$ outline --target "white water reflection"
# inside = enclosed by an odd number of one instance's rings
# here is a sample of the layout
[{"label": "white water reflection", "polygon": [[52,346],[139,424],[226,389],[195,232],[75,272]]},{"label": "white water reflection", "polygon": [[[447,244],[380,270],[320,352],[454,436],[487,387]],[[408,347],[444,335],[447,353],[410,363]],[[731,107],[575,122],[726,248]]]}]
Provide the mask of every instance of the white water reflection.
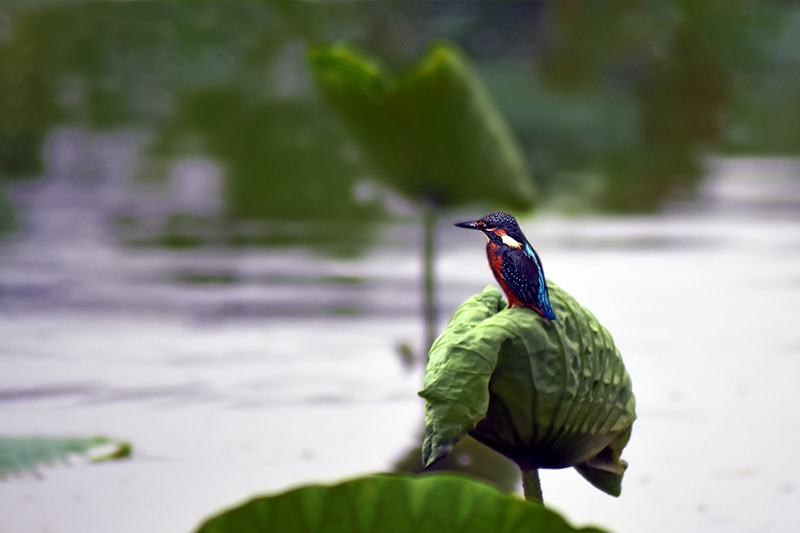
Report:
[{"label": "white water reflection", "polygon": [[[388,228],[384,245],[356,262],[315,257],[301,250],[195,251],[131,250],[113,246],[91,201],[77,204],[45,183],[22,194],[32,230],[2,245],[0,260],[0,428],[8,435],[104,435],[133,441],[134,458],[120,463],[47,469],[41,479],[31,477],[0,483],[0,532],[38,531],[174,532],[190,530],[207,514],[252,495],[313,481],[333,481],[361,473],[385,470],[414,442],[421,424],[420,371],[405,372],[395,345],[421,339],[418,242],[414,227]],[[542,215],[521,224],[543,258],[547,275],[593,311],[614,336],[632,376],[639,417],[625,455],[630,464],[619,500],[600,494],[571,470],[542,473],[545,499],[577,524],[595,523],[619,533],[682,531],[793,531],[800,518],[800,465],[795,452],[800,442],[800,391],[800,200],[791,170],[764,185],[756,180],[764,166],[742,161],[717,163],[700,202],[654,217],[589,217],[570,219]],[[491,281],[480,236],[443,224],[439,233],[442,252],[438,264],[443,316]]]}]

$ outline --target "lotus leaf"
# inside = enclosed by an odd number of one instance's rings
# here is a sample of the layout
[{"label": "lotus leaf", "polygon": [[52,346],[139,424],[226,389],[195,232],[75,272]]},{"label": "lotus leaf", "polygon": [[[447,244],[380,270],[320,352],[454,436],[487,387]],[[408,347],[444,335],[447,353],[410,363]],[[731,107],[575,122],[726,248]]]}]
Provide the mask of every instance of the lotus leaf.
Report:
[{"label": "lotus leaf", "polygon": [[421,396],[426,399],[426,433],[423,445],[423,459],[428,465],[447,454],[466,433],[515,461],[523,471],[574,466],[590,482],[607,493],[618,496],[626,463],[619,457],[629,438],[635,415],[635,401],[629,376],[611,336],[595,317],[549,279],[550,300],[557,316],[557,321],[548,321],[531,310],[516,307],[508,309],[499,290],[491,286],[467,301],[457,310],[446,329],[431,348]]},{"label": "lotus leaf", "polygon": [[89,456],[93,462],[97,462],[116,459],[123,459],[129,457],[132,449],[130,443],[115,440],[104,437],[80,438],[5,437],[0,437],[0,479],[28,472],[36,472],[38,467],[66,461],[74,455],[80,455]]},{"label": "lotus leaf", "polygon": [[201,525],[198,533],[314,532],[356,533],[360,532],[403,533],[496,533],[507,532],[568,533],[578,531],[586,533],[603,533],[595,528],[575,529],[556,513],[539,505],[503,493],[494,487],[464,476],[435,474],[418,477],[386,475],[369,476],[330,486],[306,486],[280,494],[256,498],[242,505],[214,516]]},{"label": "lotus leaf", "polygon": [[[431,202],[433,206],[450,206],[489,201],[519,209],[531,209],[536,197],[531,172],[524,151],[495,104],[479,73],[466,54],[450,41],[436,41],[430,45],[417,63],[395,77],[379,63],[349,45],[342,43],[310,49],[308,56],[309,69],[316,86],[327,103],[339,114],[349,131],[377,167],[379,175],[393,188],[413,200]],[[493,186],[487,188],[487,178]]]}]

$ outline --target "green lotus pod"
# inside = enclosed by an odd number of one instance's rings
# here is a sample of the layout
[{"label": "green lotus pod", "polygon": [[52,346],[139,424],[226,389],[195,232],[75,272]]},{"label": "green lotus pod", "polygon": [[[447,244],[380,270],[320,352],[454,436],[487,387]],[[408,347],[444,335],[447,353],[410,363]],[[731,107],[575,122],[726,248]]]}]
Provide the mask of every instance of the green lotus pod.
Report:
[{"label": "green lotus pod", "polygon": [[530,309],[508,308],[500,292],[492,286],[466,301],[456,312],[444,332],[431,347],[421,395],[426,401],[426,431],[423,447],[423,461],[428,465],[447,454],[456,442],[467,434],[511,459],[525,472],[543,468],[563,468],[573,466],[593,485],[614,496],[620,495],[622,476],[627,464],[619,458],[628,441],[635,416],[635,401],[628,373],[608,331],[600,325],[595,317],[558,286],[548,279],[549,294],[558,320],[549,322]]}]

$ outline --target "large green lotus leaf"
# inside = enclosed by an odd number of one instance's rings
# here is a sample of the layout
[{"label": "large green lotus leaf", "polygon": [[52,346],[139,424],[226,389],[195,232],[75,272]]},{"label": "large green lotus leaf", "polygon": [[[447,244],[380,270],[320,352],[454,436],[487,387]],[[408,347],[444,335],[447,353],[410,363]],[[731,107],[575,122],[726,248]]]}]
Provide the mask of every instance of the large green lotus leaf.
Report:
[{"label": "large green lotus leaf", "polygon": [[426,433],[423,445],[423,460],[430,464],[448,453],[456,442],[467,434],[512,459],[524,470],[573,466],[594,485],[610,494],[619,495],[622,476],[626,465],[620,458],[635,417],[635,402],[629,377],[609,332],[599,324],[595,317],[558,286],[548,280],[550,298],[558,320],[548,321],[529,309],[507,308],[500,291],[491,286],[466,302],[457,310],[446,329],[431,349],[421,396],[426,399]]},{"label": "large green lotus leaf", "polygon": [[530,169],[522,149],[494,103],[480,76],[465,54],[452,43],[435,42],[418,62],[396,78],[385,71],[380,64],[343,43],[309,50],[309,68],[316,85],[325,99],[341,117],[352,135],[377,165],[379,173],[395,188],[412,199],[429,201],[444,206],[490,201],[522,210],[532,207],[535,196]]},{"label": "large green lotus leaf", "polygon": [[306,486],[280,494],[256,498],[240,506],[223,512],[209,519],[200,526],[198,533],[261,533],[265,532],[352,533],[480,533],[520,532],[565,533],[579,531],[587,533],[602,533],[596,528],[575,529],[556,513],[540,505],[505,494],[492,486],[464,476],[436,474],[417,477],[386,475],[369,476],[330,486]]},{"label": "large green lotus leaf", "polygon": [[93,462],[125,458],[131,455],[131,444],[124,442],[118,441],[104,437],[80,438],[5,437],[0,437],[0,479],[26,472],[35,472],[38,467],[68,460],[72,455],[83,455],[91,457]]}]

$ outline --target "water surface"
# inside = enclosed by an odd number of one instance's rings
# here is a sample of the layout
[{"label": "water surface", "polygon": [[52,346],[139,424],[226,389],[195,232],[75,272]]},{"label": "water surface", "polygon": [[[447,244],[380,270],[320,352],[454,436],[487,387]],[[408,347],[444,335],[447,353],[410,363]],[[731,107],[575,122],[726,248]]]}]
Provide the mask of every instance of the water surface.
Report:
[{"label": "water surface", "polygon": [[[28,231],[3,244],[0,254],[0,426],[4,435],[104,435],[132,441],[135,455],[122,462],[41,469],[41,477],[27,476],[0,483],[0,532],[64,531],[170,532],[191,530],[207,514],[258,493],[278,491],[306,482],[332,482],[359,474],[386,470],[416,441],[422,423],[421,368],[407,369],[397,354],[397,344],[408,343],[418,350],[421,338],[418,231],[413,226],[386,227],[380,245],[358,260],[317,257],[302,249],[168,251],[117,247],[95,212],[77,203],[53,202],[44,186],[26,194]],[[794,182],[771,195],[741,195],[741,182],[710,179],[703,201],[653,217],[562,217],[544,214],[521,223],[543,260],[547,275],[588,307],[613,334],[633,379],[639,417],[624,456],[630,464],[619,500],[598,492],[571,470],[543,472],[544,499],[578,524],[595,523],[621,533],[681,531],[792,531],[800,519],[800,464],[798,460],[800,397],[796,384],[800,372],[800,218]],[[461,302],[491,282],[480,236],[442,224],[439,234],[441,252],[437,265],[443,319]]]}]

